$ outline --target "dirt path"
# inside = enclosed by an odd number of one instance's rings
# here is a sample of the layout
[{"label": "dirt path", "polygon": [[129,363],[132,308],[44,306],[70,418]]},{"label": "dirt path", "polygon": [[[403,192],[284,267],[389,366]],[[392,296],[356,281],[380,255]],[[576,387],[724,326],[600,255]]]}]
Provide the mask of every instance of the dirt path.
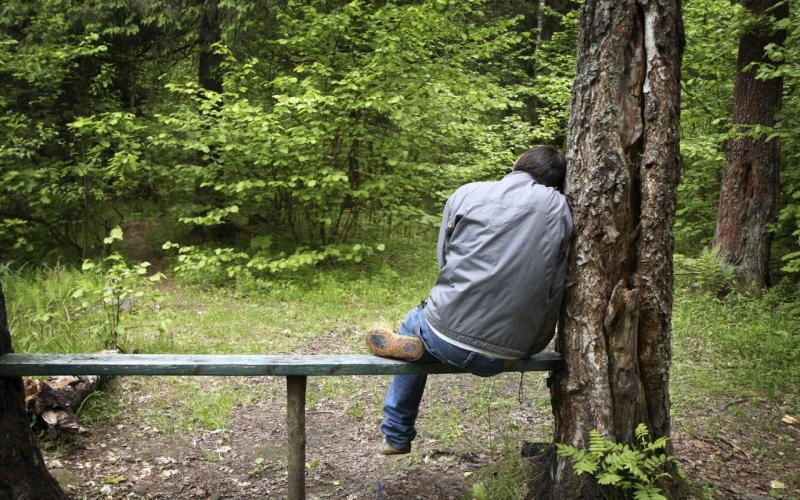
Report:
[{"label": "dirt path", "polygon": [[[285,390],[282,378],[250,378],[233,381],[261,395],[257,400],[233,408],[225,429],[171,432],[150,424],[169,392],[169,381],[137,378],[117,379],[113,390],[124,410],[116,419],[92,427],[90,436],[77,436],[69,446],[48,452],[50,469],[77,497],[182,498],[279,498],[285,495]],[[411,455],[387,457],[375,453],[379,438],[380,407],[378,398],[388,384],[388,377],[354,377],[347,383],[348,397],[325,395],[325,380],[311,379],[311,392],[319,395],[307,411],[307,488],[309,498],[464,498],[482,468],[502,458],[502,433],[512,439],[524,431],[533,436],[548,430],[549,409],[530,400],[539,393],[525,395],[528,399],[514,409],[492,416],[491,427],[476,419],[457,420],[457,415],[470,413],[466,399],[473,398],[474,382],[480,379],[459,375],[432,376],[420,417],[420,432]],[[505,405],[517,393],[519,377],[509,374],[498,377],[492,395]],[[162,393],[150,391],[162,383],[168,385]]]}]

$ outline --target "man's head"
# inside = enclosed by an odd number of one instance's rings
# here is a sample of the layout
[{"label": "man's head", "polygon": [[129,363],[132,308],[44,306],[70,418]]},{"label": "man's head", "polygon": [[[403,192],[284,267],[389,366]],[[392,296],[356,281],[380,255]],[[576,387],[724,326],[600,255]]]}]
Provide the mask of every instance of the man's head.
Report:
[{"label": "man's head", "polygon": [[564,155],[557,149],[551,146],[535,146],[524,153],[514,164],[513,171],[524,171],[531,175],[537,183],[555,188],[563,193],[566,170],[566,161]]}]

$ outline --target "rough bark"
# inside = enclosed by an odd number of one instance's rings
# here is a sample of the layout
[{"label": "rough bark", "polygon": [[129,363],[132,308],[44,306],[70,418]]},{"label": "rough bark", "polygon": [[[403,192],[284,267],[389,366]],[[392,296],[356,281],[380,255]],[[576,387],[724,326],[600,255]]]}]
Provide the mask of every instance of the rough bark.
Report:
[{"label": "rough bark", "polygon": [[[52,478],[47,470],[33,434],[31,430],[25,409],[23,384],[20,377],[0,377],[0,499],[24,500],[53,499],[67,498],[57,482]],[[4,297],[0,283],[0,354],[13,352],[10,334],[8,330]]]},{"label": "rough bark", "polygon": [[221,41],[221,24],[222,16],[217,0],[201,0],[201,15],[199,31],[200,50],[199,59],[199,83],[202,88],[220,93],[223,89],[223,81],[221,68],[222,56],[216,53],[213,45]]},{"label": "rough bark", "polygon": [[[555,422],[555,442],[586,448],[590,429],[598,429],[606,438],[631,442],[636,425],[646,423],[654,436],[670,435],[668,392],[671,336],[673,227],[679,168],[679,81],[683,34],[680,0],[591,0],[583,5],[568,140],[567,196],[572,208],[575,225],[568,280],[557,345],[565,360],[565,370],[553,373],[549,381]],[[587,474],[577,481],[568,461],[549,451],[540,460],[537,481],[532,484],[536,498],[596,498],[600,493]]]},{"label": "rough bark", "polygon": [[[769,285],[768,265],[770,252],[771,236],[767,226],[774,221],[777,213],[779,192],[780,148],[779,138],[767,142],[765,137],[751,137],[743,136],[729,141],[721,189],[717,223],[714,244],[720,248],[721,257],[731,266],[738,281],[748,287],[764,288]],[[740,126],[740,131],[745,132],[754,125],[773,126],[776,112],[781,108],[783,78],[757,80],[753,64],[767,61],[764,49],[767,44],[782,45],[786,35],[785,31],[772,32],[768,23],[758,23],[741,37],[739,48],[734,92],[733,123]],[[768,13],[779,20],[788,16],[788,3],[778,6],[780,0],[747,0],[742,3],[754,15],[759,16]]]},{"label": "rough bark", "polygon": [[29,413],[38,417],[53,432],[63,431],[73,433],[84,433],[88,430],[80,425],[74,411],[90,394],[101,387],[107,377],[90,375],[86,376],[61,376],[51,377],[46,380],[25,379],[24,383],[25,401],[26,408]]}]

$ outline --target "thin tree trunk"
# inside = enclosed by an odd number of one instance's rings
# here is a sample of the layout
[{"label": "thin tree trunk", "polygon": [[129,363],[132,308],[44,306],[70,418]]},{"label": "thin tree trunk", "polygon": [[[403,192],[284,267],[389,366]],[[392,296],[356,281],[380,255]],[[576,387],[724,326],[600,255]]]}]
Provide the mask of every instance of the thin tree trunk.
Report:
[{"label": "thin tree trunk", "polygon": [[[768,266],[772,236],[767,225],[774,221],[777,214],[779,192],[780,144],[778,138],[766,142],[764,137],[755,138],[743,136],[729,141],[726,163],[721,186],[718,216],[714,244],[719,247],[722,258],[733,267],[734,273],[739,282],[749,287],[764,288],[769,285]],[[773,126],[776,112],[781,108],[783,79],[756,80],[756,70],[751,64],[767,61],[764,49],[767,44],[783,45],[786,31],[771,32],[767,23],[759,23],[743,35],[739,47],[734,94],[733,121],[744,132],[754,125]],[[768,13],[781,20],[788,16],[788,3],[775,8],[780,0],[749,0],[742,3],[753,14],[758,16]]]},{"label": "thin tree trunk", "polygon": [[[561,30],[561,17],[578,6],[575,2],[570,0],[538,0],[536,15],[536,42],[534,48],[533,60],[525,63],[525,71],[532,80],[538,73],[547,72],[547,68],[550,62],[540,51],[543,44],[551,40],[554,34]],[[527,117],[533,123],[537,123],[539,119],[538,108],[542,105],[537,95],[531,95],[526,101]],[[564,136],[559,134],[558,138],[553,142],[557,145],[564,145]]]},{"label": "thin tree trunk", "polygon": [[199,33],[200,48],[199,61],[199,82],[202,88],[220,93],[223,89],[223,83],[221,67],[222,57],[216,53],[213,45],[221,41],[221,13],[217,0],[201,0],[201,15]]},{"label": "thin tree trunk", "polygon": [[[0,377],[0,499],[22,500],[55,499],[67,498],[57,482],[52,478],[47,470],[33,434],[30,428],[30,424],[25,410],[23,385],[20,377]],[[7,321],[4,295],[0,283],[0,354],[13,352]]]},{"label": "thin tree trunk", "polygon": [[570,9],[575,8],[575,2],[568,0],[538,0],[537,21],[537,48],[544,42],[551,40],[553,34],[559,30],[560,26],[560,17],[557,15],[551,15],[549,11],[554,11],[558,14],[563,15],[567,13]]},{"label": "thin tree trunk", "polygon": [[[557,345],[565,360],[566,370],[555,372],[549,380],[555,423],[555,441],[586,449],[589,431],[596,428],[609,439],[631,443],[636,425],[646,423],[654,436],[670,435],[668,380],[669,376],[672,294],[673,227],[679,169],[679,89],[680,61],[684,44],[680,1],[588,0],[582,8],[575,83],[569,128],[567,190],[575,222],[568,280]],[[531,482],[536,498],[596,498],[601,493],[589,475],[576,480],[568,460],[556,455],[552,448],[539,459],[538,472]]]}]

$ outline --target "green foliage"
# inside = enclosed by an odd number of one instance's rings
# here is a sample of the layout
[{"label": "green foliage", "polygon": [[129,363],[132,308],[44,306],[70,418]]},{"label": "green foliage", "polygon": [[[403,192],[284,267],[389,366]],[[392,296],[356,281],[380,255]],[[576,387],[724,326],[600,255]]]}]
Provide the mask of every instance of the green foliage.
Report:
[{"label": "green foliage", "polygon": [[735,72],[740,32],[736,27],[743,21],[742,7],[727,0],[705,0],[685,3],[683,12],[687,42],[681,70],[681,152],[683,163],[682,179],[678,187],[678,203],[675,227],[676,250],[687,255],[695,255],[710,244],[715,227],[721,177],[725,162],[725,145],[731,134],[730,126]]},{"label": "green foliage", "polygon": [[[156,1],[141,5],[118,1],[100,1],[78,6],[61,1],[13,2],[0,18],[4,99],[0,100],[0,131],[6,139],[0,146],[0,246],[4,256],[26,260],[95,258],[105,250],[102,240],[108,230],[147,206],[170,224],[180,222],[193,239],[169,238],[180,245],[179,274],[191,274],[200,261],[213,262],[218,282],[240,275],[248,280],[325,261],[358,261],[375,248],[366,235],[401,225],[435,225],[445,196],[459,183],[501,175],[530,143],[563,136],[573,59],[571,45],[577,24],[575,13],[564,19],[570,30],[539,50],[551,61],[536,72],[541,82],[532,86],[523,68],[530,39],[516,14],[485,1],[443,2],[430,0],[409,4],[314,1],[263,4],[241,0],[221,3],[221,40],[216,45],[224,88],[220,94],[200,87],[194,65],[201,7]],[[534,93],[538,97],[537,126],[524,120],[526,103]],[[270,238],[269,249],[253,243],[262,237]]]},{"label": "green foliage", "polygon": [[317,250],[299,246],[294,253],[287,255],[283,252],[275,254],[270,252],[269,242],[260,237],[256,241],[252,241],[250,253],[232,248],[210,248],[191,246],[181,246],[177,243],[167,242],[162,247],[166,250],[177,249],[177,263],[173,268],[176,276],[190,283],[200,283],[210,285],[222,285],[228,283],[252,282],[259,290],[269,289],[272,283],[268,278],[276,274],[289,273],[327,261],[360,263],[366,257],[385,250],[385,244],[370,245],[362,244],[336,244],[326,245]]},{"label": "green foliage", "polygon": [[[800,315],[800,297],[796,285],[783,282],[759,297],[743,293],[734,293],[721,300],[706,293],[697,293],[687,286],[681,286],[676,294],[673,318],[674,334],[697,347],[681,354],[675,354],[688,362],[699,362],[698,381],[693,384],[740,395],[762,394],[785,401],[790,405],[800,405],[795,388],[800,385],[800,374],[794,367],[800,363],[800,324],[797,320]],[[701,361],[707,358],[724,368],[713,372],[711,377]]]},{"label": "green foliage", "polygon": [[93,0],[88,2],[11,0],[4,3],[0,21],[0,203],[0,255],[28,259],[77,260],[102,251],[102,236],[121,218],[120,209],[143,191],[141,180],[151,172],[139,153],[144,149],[142,126],[133,119],[150,93],[144,75],[177,56],[162,43],[170,38],[179,43],[182,23],[196,16],[197,9],[166,9],[172,2],[133,3],[119,0]]},{"label": "green foliage", "polygon": [[734,291],[737,284],[732,270],[719,255],[719,248],[703,248],[700,255],[696,258],[689,258],[677,253],[673,257],[678,268],[688,273],[691,277],[693,287],[709,293],[717,297],[722,297]]},{"label": "green foliage", "polygon": [[566,142],[566,131],[570,107],[572,82],[575,76],[577,35],[580,26],[579,9],[572,9],[563,16],[551,10],[551,15],[559,18],[562,29],[553,34],[550,40],[542,42],[536,53],[536,72],[532,89],[537,99],[537,118],[536,126],[532,133],[536,141],[543,143],[554,143],[563,147]]},{"label": "green foliage", "polygon": [[72,297],[74,291],[89,282],[94,286],[99,286],[99,277],[64,267],[41,267],[37,269],[13,269],[4,266],[0,268],[0,274],[5,293],[9,324],[15,350],[22,352],[48,352],[61,353],[98,351],[104,348],[102,339],[94,330],[96,326],[103,324],[104,318],[100,310],[82,308],[79,300]]},{"label": "green foliage", "polygon": [[[164,277],[160,272],[147,276],[148,263],[144,261],[130,266],[119,253],[114,252],[98,263],[87,260],[83,262],[82,271],[98,273],[99,279],[85,281],[71,293],[71,297],[80,301],[81,309],[99,308],[104,312],[105,321],[102,325],[102,335],[106,349],[120,349],[119,335],[124,333],[121,326],[121,318],[124,313],[134,313],[138,308],[157,312],[160,293],[152,286]],[[104,240],[105,244],[110,245],[115,241],[123,239],[123,231],[116,226]]]},{"label": "green foliage", "polygon": [[658,486],[660,480],[670,476],[669,467],[677,463],[675,457],[666,455],[665,451],[668,438],[663,436],[651,441],[646,425],[640,423],[635,430],[636,443],[630,444],[616,443],[603,437],[596,429],[589,432],[589,445],[587,450],[580,450],[572,446],[557,443],[557,453],[571,461],[575,475],[587,474],[595,477],[606,498],[633,498],[637,500],[667,500]]},{"label": "green foliage", "polygon": [[446,193],[459,182],[511,164],[514,149],[519,150],[527,143],[528,129],[519,123],[499,126],[498,119],[511,124],[513,109],[521,106],[512,89],[500,86],[497,75],[482,70],[486,64],[512,50],[521,37],[513,31],[513,20],[484,21],[479,2],[458,2],[441,9],[434,4],[378,6],[353,2],[333,8],[322,8],[323,3],[292,3],[276,10],[277,39],[264,41],[265,48],[293,62],[289,66],[271,57],[241,57],[233,50],[221,49],[225,57],[225,93],[216,95],[191,84],[170,84],[177,106],[158,117],[160,132],[154,139],[160,158],[169,158],[178,180],[164,197],[192,195],[175,205],[175,215],[185,224],[228,228],[233,234],[252,233],[273,235],[273,245],[290,256],[276,263],[247,248],[224,250],[233,260],[257,259],[260,267],[286,268],[351,254],[340,243],[358,244],[357,233],[365,224],[432,223]]},{"label": "green foliage", "polygon": [[781,142],[781,195],[778,220],[773,228],[776,238],[773,248],[773,255],[777,255],[781,260],[781,271],[797,276],[800,271],[800,124],[796,118],[800,113],[800,57],[797,47],[800,42],[800,1],[789,0],[789,17],[779,22],[768,19],[773,28],[787,30],[787,39],[782,47],[772,44],[767,47],[767,53],[770,63],[761,65],[754,69],[760,79],[779,77],[783,79],[784,91],[782,107],[776,118],[776,125],[772,129],[764,128],[754,131],[756,133]]}]

